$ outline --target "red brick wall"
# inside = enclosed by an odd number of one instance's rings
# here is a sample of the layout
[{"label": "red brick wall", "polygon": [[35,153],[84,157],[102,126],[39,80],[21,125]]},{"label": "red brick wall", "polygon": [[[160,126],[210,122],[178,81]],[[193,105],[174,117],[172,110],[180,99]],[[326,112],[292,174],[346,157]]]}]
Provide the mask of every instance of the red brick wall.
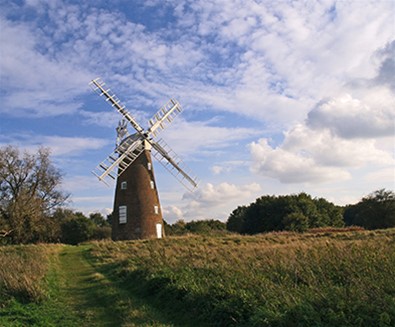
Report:
[{"label": "red brick wall", "polygon": [[[146,150],[118,177],[115,193],[112,228],[112,236],[113,240],[127,240],[153,238],[157,238],[156,224],[162,224],[162,238],[164,235],[164,229],[162,215],[154,174],[150,151]],[[119,224],[119,206],[127,205],[127,220],[126,224]],[[127,181],[127,188],[124,190],[121,189],[121,183]],[[158,206],[158,214],[155,215],[154,206]],[[154,181],[154,189],[151,188],[151,181]],[[151,170],[148,169],[148,163],[151,163]]]}]

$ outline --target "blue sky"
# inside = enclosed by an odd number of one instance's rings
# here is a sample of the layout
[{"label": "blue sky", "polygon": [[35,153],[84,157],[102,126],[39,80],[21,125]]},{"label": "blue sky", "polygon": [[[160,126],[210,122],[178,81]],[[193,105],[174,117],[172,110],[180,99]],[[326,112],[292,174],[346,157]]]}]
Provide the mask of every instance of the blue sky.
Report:
[{"label": "blue sky", "polygon": [[212,218],[225,220],[238,205],[248,204],[261,195],[306,192],[342,205],[356,202],[363,196],[379,188],[394,189],[395,37],[395,1],[298,1],[190,0],[78,1],[42,0],[8,1],[1,0],[0,4],[1,38],[0,61],[0,145],[12,144],[33,152],[40,145],[51,147],[54,163],[65,174],[63,188],[71,194],[71,208],[86,212],[111,212],[114,189],[101,184],[90,172],[114,149],[119,114],[88,88],[89,81],[100,76],[120,98],[141,125],[145,126],[154,113],[172,97],[182,104],[183,112],[161,135],[199,178],[199,188],[191,194],[158,164],[154,165],[165,220],[171,223],[181,218],[187,220]]}]

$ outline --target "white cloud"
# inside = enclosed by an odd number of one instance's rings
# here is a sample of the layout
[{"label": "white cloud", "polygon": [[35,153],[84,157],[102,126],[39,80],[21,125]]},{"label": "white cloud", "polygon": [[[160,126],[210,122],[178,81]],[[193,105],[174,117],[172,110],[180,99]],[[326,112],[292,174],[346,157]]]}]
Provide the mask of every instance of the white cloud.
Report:
[{"label": "white cloud", "polygon": [[387,136],[393,135],[395,130],[395,95],[385,88],[374,87],[365,91],[361,99],[357,99],[348,94],[319,103],[308,115],[307,124],[315,129],[326,128],[330,129],[334,134],[344,138],[367,138]]},{"label": "white cloud", "polygon": [[252,166],[252,172],[277,179],[284,183],[321,182],[336,179],[344,180],[350,178],[350,175],[344,170],[334,167],[330,167],[318,166],[314,159],[309,155],[302,151],[298,152],[288,151],[280,147],[274,149],[270,147],[266,139],[260,139],[257,143],[253,142],[250,146],[253,163]]},{"label": "white cloud", "polygon": [[217,219],[223,219],[228,217],[229,213],[239,205],[252,200],[255,199],[261,190],[260,184],[255,183],[239,185],[224,182],[216,185],[209,183],[202,185],[192,193],[185,193],[183,197],[183,202],[185,203],[180,209],[185,220],[200,219],[206,219],[210,218]]},{"label": "white cloud", "polygon": [[72,193],[73,194],[82,194],[80,193],[88,190],[99,189],[106,191],[108,191],[108,188],[95,177],[94,178],[93,174],[88,176],[82,175],[76,175],[68,177],[68,176],[65,177],[63,182],[62,185],[65,190]]},{"label": "white cloud", "polygon": [[245,161],[238,160],[234,160],[232,161],[225,161],[216,164],[211,167],[210,170],[216,175],[233,172],[234,171],[238,168],[242,168],[245,169],[249,164],[249,162]]},{"label": "white cloud", "polygon": [[[172,23],[171,33],[165,29],[149,30],[143,25],[126,20],[124,15],[117,11],[100,10],[94,7],[72,5],[58,1],[50,4],[36,0],[27,5],[36,9],[38,18],[48,13],[49,21],[45,29],[38,33],[30,32],[37,29],[36,22],[24,23],[4,23],[8,33],[2,33],[7,49],[4,57],[6,77],[15,80],[15,85],[21,85],[20,76],[25,76],[23,82],[32,89],[22,94],[15,90],[6,98],[8,106],[47,115],[71,112],[79,108],[80,102],[71,100],[85,92],[85,83],[98,73],[107,80],[128,89],[129,100],[139,107],[179,93],[184,103],[203,108],[212,108],[238,113],[254,119],[286,122],[302,119],[312,105],[320,99],[338,91],[349,78],[370,76],[376,67],[370,61],[372,52],[391,40],[392,8],[389,2],[366,2],[362,8],[357,2],[284,3],[274,4],[236,1],[209,3],[205,1],[178,2],[173,11],[177,18]],[[189,21],[189,28],[185,28],[185,20]],[[28,98],[33,105],[27,108]],[[203,34],[215,40],[204,39]]]},{"label": "white cloud", "polygon": [[184,215],[182,209],[174,205],[168,205],[170,206],[166,206],[162,207],[162,212],[163,216],[166,221],[166,222],[170,223],[170,224],[175,222],[176,221],[184,218]]},{"label": "white cloud", "polygon": [[377,60],[379,60],[380,64],[378,75],[375,80],[376,83],[380,85],[386,85],[391,88],[392,91],[395,92],[395,77],[394,79],[395,71],[395,41],[391,41],[393,42],[387,44],[384,48],[379,50],[376,55]]},{"label": "white cloud", "polygon": [[10,144],[18,146],[24,149],[35,151],[39,146],[49,147],[53,156],[71,157],[80,155],[86,151],[99,149],[109,144],[109,141],[103,139],[88,137],[74,137],[52,136],[21,134],[16,135],[10,135],[1,137],[0,142],[4,144]]},{"label": "white cloud", "polygon": [[242,197],[249,195],[253,192],[260,190],[260,186],[255,183],[247,185],[237,186],[238,185],[230,184],[225,182],[218,185],[214,185],[210,183],[208,183],[193,193],[186,193],[184,196],[185,199],[192,199],[202,204],[221,203],[226,199],[232,199]]},{"label": "white cloud", "polygon": [[379,169],[386,166],[394,164],[394,159],[392,153],[379,148],[375,139],[362,138],[356,139],[345,139],[331,133],[330,128],[312,129],[304,124],[298,124],[289,131],[285,133],[285,138],[282,144],[274,148],[270,146],[267,139],[261,139],[257,142],[251,142],[250,147],[252,159],[252,172],[277,179],[284,183],[303,183],[305,182],[314,183],[338,180],[346,180],[351,178],[350,168],[359,167],[363,167],[369,164],[374,165]]},{"label": "white cloud", "polygon": [[215,174],[220,174],[224,172],[229,172],[231,168],[217,165],[215,165],[211,167],[211,171]]},{"label": "white cloud", "polygon": [[228,147],[238,147],[243,140],[250,138],[261,133],[262,132],[254,129],[237,127],[233,128],[229,127],[212,126],[212,121],[197,121],[189,122],[179,117],[178,117],[176,121],[163,132],[163,139],[178,153],[182,155],[191,155],[196,154],[196,157],[201,157],[206,150],[211,155],[216,152],[219,153]]},{"label": "white cloud", "polygon": [[50,147],[54,156],[75,156],[80,154],[88,150],[100,149],[109,143],[109,141],[101,139],[95,138],[69,137],[47,136],[42,138],[42,145]]},{"label": "white cloud", "polygon": [[81,106],[81,102],[74,99],[79,95],[85,92],[89,74],[84,68],[77,69],[66,60],[61,62],[55,58],[45,55],[38,50],[42,46],[34,32],[34,28],[26,23],[17,24],[7,21],[0,17],[2,33],[0,35],[2,46],[0,69],[1,88],[5,91],[2,96],[3,104],[0,109],[4,113],[21,117],[26,115],[45,116],[53,116],[73,113]]}]

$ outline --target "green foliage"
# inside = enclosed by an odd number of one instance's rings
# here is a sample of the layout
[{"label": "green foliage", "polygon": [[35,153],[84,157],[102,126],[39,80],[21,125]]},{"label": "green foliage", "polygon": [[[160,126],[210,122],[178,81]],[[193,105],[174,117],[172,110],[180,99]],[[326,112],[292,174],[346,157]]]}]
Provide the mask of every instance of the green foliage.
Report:
[{"label": "green foliage", "polygon": [[97,240],[107,239],[111,238],[111,226],[108,220],[104,218],[103,214],[97,213],[90,213],[89,218],[95,225],[94,231],[92,237],[92,239]]},{"label": "green foliage", "polygon": [[77,212],[74,217],[63,222],[61,226],[62,236],[61,241],[64,243],[76,245],[76,244],[87,241],[90,239],[92,239],[95,231],[95,224],[91,220],[87,218],[81,213]]},{"label": "green foliage", "polygon": [[100,213],[91,213],[88,219],[82,212],[74,212],[73,210],[62,208],[58,208],[54,213],[52,219],[58,226],[58,236],[57,240],[69,244],[76,244],[90,240],[96,240],[107,239],[111,237],[111,228],[109,224]]},{"label": "green foliage", "polygon": [[344,225],[342,217],[342,212],[340,208],[322,198],[314,199],[305,193],[301,193],[296,195],[276,196],[263,196],[259,198],[253,203],[248,206],[237,207],[230,215],[227,222],[227,228],[231,231],[246,234],[253,234],[271,231],[290,230],[303,231],[309,228],[325,227],[326,226],[341,227]]},{"label": "green foliage", "polygon": [[111,239],[111,236],[112,230],[110,226],[96,226],[95,228],[91,239],[94,240],[98,240]]},{"label": "green foliage", "polygon": [[299,212],[293,212],[284,217],[283,222],[284,227],[285,225],[285,230],[290,231],[301,232],[305,232],[308,228],[308,219],[306,216]]},{"label": "green foliage", "polygon": [[245,220],[247,212],[247,206],[239,206],[231,213],[226,223],[226,227],[229,231],[242,233],[244,230]]},{"label": "green foliage", "polygon": [[395,193],[392,191],[386,191],[385,188],[374,192],[363,198],[361,201],[354,205],[347,206],[344,213],[344,217],[346,224],[350,226],[352,225],[361,226],[367,229],[378,229],[395,227]]},{"label": "green foliage", "polygon": [[173,224],[169,224],[164,221],[165,234],[168,236],[174,235],[178,235],[178,236],[186,234],[186,230],[185,226],[186,224],[184,220],[180,219]]},{"label": "green foliage", "polygon": [[179,220],[175,223],[171,225],[165,223],[165,231],[166,235],[185,235],[190,233],[193,234],[208,235],[226,233],[226,224],[218,220],[209,219],[211,220],[204,220],[192,221],[187,223],[183,220]]},{"label": "green foliage", "polygon": [[105,219],[103,215],[99,213],[92,213],[89,215],[89,219],[96,225],[100,227],[108,227],[110,226],[109,222]]}]

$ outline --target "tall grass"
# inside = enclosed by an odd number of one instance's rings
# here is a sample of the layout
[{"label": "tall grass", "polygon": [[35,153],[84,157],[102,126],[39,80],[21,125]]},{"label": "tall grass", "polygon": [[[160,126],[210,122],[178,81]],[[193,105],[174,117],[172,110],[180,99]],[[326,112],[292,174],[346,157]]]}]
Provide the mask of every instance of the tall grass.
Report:
[{"label": "tall grass", "polygon": [[55,250],[56,246],[36,245],[20,245],[18,246],[0,246],[0,304],[9,298],[14,297],[22,301],[39,301],[45,297],[46,289],[43,280],[47,272],[50,254]]},{"label": "tall grass", "polygon": [[306,234],[276,233],[256,236],[192,237],[167,238],[163,240],[95,243],[92,254],[106,266],[115,266],[117,274],[126,280],[131,288],[150,298],[162,307],[180,314],[195,316],[199,325],[229,326],[395,326],[395,229],[384,231],[355,231],[336,233],[326,231]]}]

